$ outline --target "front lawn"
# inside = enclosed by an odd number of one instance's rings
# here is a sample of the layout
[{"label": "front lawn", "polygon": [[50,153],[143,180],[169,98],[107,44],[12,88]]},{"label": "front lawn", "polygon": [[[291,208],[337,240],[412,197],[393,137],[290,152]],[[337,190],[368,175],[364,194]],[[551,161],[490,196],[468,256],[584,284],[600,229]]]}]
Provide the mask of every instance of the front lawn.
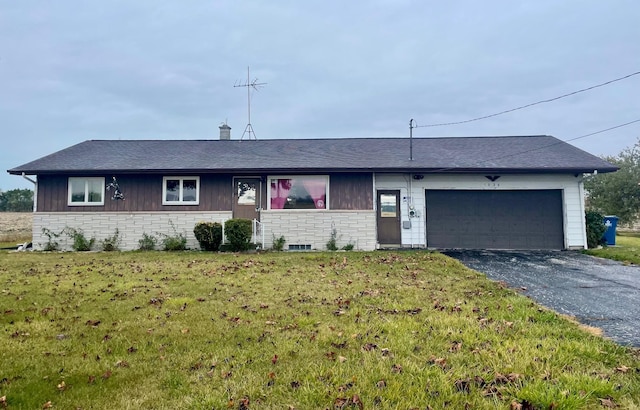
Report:
[{"label": "front lawn", "polygon": [[50,408],[115,409],[421,409],[543,409],[640,408],[640,359],[638,352],[585,332],[578,325],[436,252],[403,252],[277,253],[242,255],[194,252],[52,253],[0,253],[0,407],[32,409]]},{"label": "front lawn", "polygon": [[585,253],[595,256],[619,261],[631,264],[640,264],[640,234],[636,233],[618,233],[616,237],[616,246],[605,247],[598,249],[590,249],[585,251]]}]

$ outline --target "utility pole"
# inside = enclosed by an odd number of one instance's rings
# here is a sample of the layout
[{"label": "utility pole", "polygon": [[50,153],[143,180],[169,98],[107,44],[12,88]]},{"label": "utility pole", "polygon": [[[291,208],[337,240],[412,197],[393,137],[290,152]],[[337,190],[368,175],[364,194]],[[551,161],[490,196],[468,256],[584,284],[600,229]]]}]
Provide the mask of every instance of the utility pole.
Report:
[{"label": "utility pole", "polygon": [[248,122],[242,135],[241,138],[243,141],[245,134],[248,134],[248,139],[251,140],[253,135],[253,140],[257,139],[255,133],[251,124],[251,91],[252,87],[255,91],[258,91],[258,87],[268,84],[266,83],[259,83],[257,78],[250,82],[250,69],[251,68],[247,67],[247,78],[246,83],[242,84],[236,83],[234,87],[247,87],[247,96],[248,118]]}]

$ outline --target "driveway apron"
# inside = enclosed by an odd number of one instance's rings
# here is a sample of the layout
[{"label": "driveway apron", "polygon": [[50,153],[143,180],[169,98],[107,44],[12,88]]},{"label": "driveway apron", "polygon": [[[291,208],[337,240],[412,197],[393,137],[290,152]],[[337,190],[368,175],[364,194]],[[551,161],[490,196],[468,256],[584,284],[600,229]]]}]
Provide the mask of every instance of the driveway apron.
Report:
[{"label": "driveway apron", "polygon": [[640,347],[640,267],[624,265],[618,262],[594,257],[571,251],[489,251],[454,250],[442,252],[458,260],[468,267],[485,274],[492,280],[505,282],[509,287],[517,289],[542,305],[563,314],[574,316],[581,323],[602,329],[605,336],[620,344]]}]

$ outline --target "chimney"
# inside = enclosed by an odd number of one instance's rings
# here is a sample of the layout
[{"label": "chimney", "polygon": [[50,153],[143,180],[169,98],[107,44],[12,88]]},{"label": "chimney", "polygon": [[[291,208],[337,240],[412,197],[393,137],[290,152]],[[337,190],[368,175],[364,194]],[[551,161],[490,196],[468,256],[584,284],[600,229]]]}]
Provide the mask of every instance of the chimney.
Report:
[{"label": "chimney", "polygon": [[220,140],[230,140],[230,136],[231,127],[230,127],[225,123],[223,123],[220,127],[219,125],[220,133]]}]

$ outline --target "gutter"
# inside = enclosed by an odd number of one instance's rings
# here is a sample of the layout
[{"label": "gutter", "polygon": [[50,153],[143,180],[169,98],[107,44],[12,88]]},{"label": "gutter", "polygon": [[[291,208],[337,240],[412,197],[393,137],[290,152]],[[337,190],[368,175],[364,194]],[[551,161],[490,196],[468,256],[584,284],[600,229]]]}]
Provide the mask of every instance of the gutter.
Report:
[{"label": "gutter", "polygon": [[21,174],[23,178],[29,181],[34,184],[34,188],[33,207],[33,212],[36,212],[37,210],[37,188],[38,186],[37,181],[32,179],[27,176],[25,172],[24,172]]}]

